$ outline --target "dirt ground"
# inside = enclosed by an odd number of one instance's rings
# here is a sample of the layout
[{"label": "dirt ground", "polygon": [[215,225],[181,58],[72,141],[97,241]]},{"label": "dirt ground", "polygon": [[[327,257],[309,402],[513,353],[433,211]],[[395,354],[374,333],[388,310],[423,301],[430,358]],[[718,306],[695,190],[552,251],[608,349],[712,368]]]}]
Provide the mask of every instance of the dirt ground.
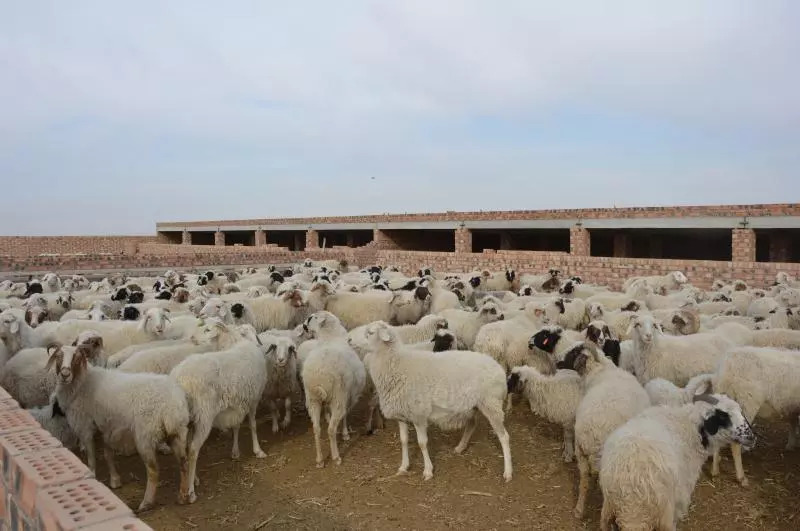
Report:
[{"label": "dirt ground", "polygon": [[[350,427],[357,430],[349,442],[339,442],[344,464],[337,466],[327,462],[324,469],[315,468],[312,429],[302,406],[297,406],[289,432],[272,435],[268,412],[259,418],[259,436],[267,458],[260,460],[252,456],[249,430],[243,426],[240,435],[242,459],[235,462],[230,459],[231,435],[213,431],[200,455],[198,501],[190,506],[176,505],[178,472],[171,456],[160,456],[161,479],[156,508],[139,516],[156,530],[383,529],[444,529],[457,528],[496,529],[599,529],[601,495],[595,482],[587,508],[587,519],[579,522],[571,515],[576,496],[577,470],[574,463],[565,464],[561,457],[561,429],[537,418],[518,401],[506,424],[510,434],[515,477],[507,485],[502,479],[502,457],[500,445],[483,418],[468,450],[460,457],[452,452],[461,434],[429,430],[429,449],[434,465],[434,479],[423,482],[421,457],[413,432],[410,437],[411,467],[407,476],[394,476],[400,462],[400,446],[396,423],[387,421],[386,428],[370,436],[363,434],[363,410],[351,415]],[[705,469],[698,482],[688,518],[678,528],[686,530],[800,529],[800,452],[783,452],[788,428],[780,424],[755,425],[760,438],[755,449],[743,457],[751,486],[742,489],[735,480],[730,453],[724,451],[720,477],[713,482]],[[144,491],[144,468],[137,456],[118,459],[124,486],[115,492],[131,507],[137,507]],[[98,478],[106,483],[107,474],[99,458]],[[326,435],[322,446],[327,450]]]}]

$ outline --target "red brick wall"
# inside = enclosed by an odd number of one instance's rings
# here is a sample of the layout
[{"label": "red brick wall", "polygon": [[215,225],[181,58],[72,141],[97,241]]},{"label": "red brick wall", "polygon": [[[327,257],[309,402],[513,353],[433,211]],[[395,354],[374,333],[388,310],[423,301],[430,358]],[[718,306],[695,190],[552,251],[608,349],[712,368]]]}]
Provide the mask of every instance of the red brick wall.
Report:
[{"label": "red brick wall", "polygon": [[756,262],[756,235],[754,230],[750,229],[733,229],[732,234],[732,260],[742,262]]},{"label": "red brick wall", "polygon": [[408,221],[456,221],[578,218],[582,219],[601,218],[699,217],[704,216],[765,216],[800,215],[800,203],[786,204],[732,205],[687,206],[611,208],[502,211],[420,213],[414,214],[389,214],[354,216],[328,216],[305,218],[271,218],[228,220],[214,220],[158,223],[160,230],[181,230],[185,227],[206,226],[210,225],[223,227],[237,225],[282,224],[357,223],[395,222]]},{"label": "red brick wall", "polygon": [[46,254],[70,254],[83,253],[87,254],[116,253],[135,254],[137,245],[141,243],[157,242],[158,238],[154,236],[50,236],[40,237],[0,236],[0,256],[22,257]]}]

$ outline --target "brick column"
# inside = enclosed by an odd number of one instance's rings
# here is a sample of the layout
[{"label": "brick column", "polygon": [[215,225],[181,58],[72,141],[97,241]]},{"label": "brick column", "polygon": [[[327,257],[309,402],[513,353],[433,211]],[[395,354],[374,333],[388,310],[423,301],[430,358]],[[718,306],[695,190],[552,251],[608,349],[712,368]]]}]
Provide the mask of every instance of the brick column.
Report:
[{"label": "brick column", "polygon": [[631,239],[626,233],[616,233],[613,237],[613,257],[631,257],[632,253],[632,248]]},{"label": "brick column", "polygon": [[319,249],[319,240],[318,231],[312,229],[306,230],[306,238],[305,249]]},{"label": "brick column", "polygon": [[756,254],[756,238],[755,231],[751,229],[732,229],[732,262],[755,262]]},{"label": "brick column", "polygon": [[789,262],[791,241],[788,237],[782,234],[773,233],[769,235],[769,262]]},{"label": "brick column", "polygon": [[267,243],[267,237],[266,232],[261,229],[257,229],[255,232],[254,241],[254,245],[258,247],[259,246],[265,246]]},{"label": "brick column", "polygon": [[590,235],[588,230],[579,225],[570,226],[570,254],[578,256],[590,256],[591,254]]},{"label": "brick column", "polygon": [[180,242],[184,245],[191,245],[192,243],[192,237],[191,232],[190,232],[186,229],[185,228],[182,232],[182,242]]},{"label": "brick column", "polygon": [[214,237],[214,242],[215,246],[225,246],[225,236],[224,232],[218,230],[218,231],[215,232]]},{"label": "brick column", "polygon": [[464,227],[460,227],[454,231],[455,245],[455,253],[472,253],[472,234],[471,230]]},{"label": "brick column", "polygon": [[374,245],[379,249],[398,249],[399,247],[395,241],[385,232],[379,229],[373,229],[373,240],[375,243]]}]

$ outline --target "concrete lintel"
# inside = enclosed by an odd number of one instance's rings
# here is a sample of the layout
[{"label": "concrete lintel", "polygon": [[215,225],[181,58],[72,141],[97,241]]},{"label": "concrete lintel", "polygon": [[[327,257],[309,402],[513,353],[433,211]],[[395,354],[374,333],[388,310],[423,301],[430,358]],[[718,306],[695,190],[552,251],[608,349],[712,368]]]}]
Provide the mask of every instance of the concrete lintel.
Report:
[{"label": "concrete lintel", "polygon": [[459,222],[451,221],[445,221],[441,222],[386,222],[377,224],[376,228],[380,230],[454,230],[458,228],[460,224]]},{"label": "concrete lintel", "polygon": [[311,225],[316,231],[341,231],[364,230],[368,230],[370,231],[376,228],[376,224],[367,222],[365,223],[356,223],[346,224],[342,223],[320,224],[315,224]]},{"label": "concrete lintel", "polygon": [[675,217],[665,218],[632,218],[586,219],[582,220],[583,227],[587,229],[708,229],[730,229],[739,228],[743,217],[689,217],[679,218]]},{"label": "concrete lintel", "polygon": [[747,228],[756,229],[796,229],[800,228],[800,216],[765,216],[761,217],[747,217]]},{"label": "concrete lintel", "polygon": [[466,228],[479,230],[482,229],[568,229],[578,223],[578,219],[538,219],[536,220],[511,220],[477,221],[465,221],[464,223]]}]

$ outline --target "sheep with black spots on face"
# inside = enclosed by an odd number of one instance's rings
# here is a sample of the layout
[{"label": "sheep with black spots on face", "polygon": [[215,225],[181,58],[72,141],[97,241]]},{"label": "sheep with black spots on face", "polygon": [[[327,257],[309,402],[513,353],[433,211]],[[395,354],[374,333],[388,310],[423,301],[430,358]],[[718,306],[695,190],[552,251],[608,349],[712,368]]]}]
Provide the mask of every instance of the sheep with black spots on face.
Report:
[{"label": "sheep with black spots on face", "polygon": [[735,401],[722,394],[701,394],[693,396],[693,402],[680,406],[661,406],[648,408],[612,432],[604,443],[600,460],[599,482],[603,495],[603,505],[601,515],[601,529],[608,531],[614,522],[619,529],[653,529],[674,530],[679,520],[687,515],[693,491],[699,477],[703,464],[711,453],[730,443],[741,444],[749,448],[755,445],[756,439],[743,411]]},{"label": "sheep with black spots on face", "polygon": [[378,321],[369,326],[365,333],[370,349],[364,360],[380,398],[380,406],[384,416],[398,420],[402,450],[402,460],[398,473],[406,473],[409,467],[408,448],[408,422],[414,425],[424,461],[423,479],[433,478],[433,467],[427,448],[427,428],[430,423],[446,430],[464,428],[464,433],[455,451],[460,454],[465,450],[476,427],[476,408],[487,418],[501,443],[504,459],[503,479],[511,481],[512,469],[509,436],[504,426],[503,403],[507,394],[505,371],[498,363],[485,354],[468,351],[450,351],[434,353],[410,349],[403,345],[387,323]]}]

